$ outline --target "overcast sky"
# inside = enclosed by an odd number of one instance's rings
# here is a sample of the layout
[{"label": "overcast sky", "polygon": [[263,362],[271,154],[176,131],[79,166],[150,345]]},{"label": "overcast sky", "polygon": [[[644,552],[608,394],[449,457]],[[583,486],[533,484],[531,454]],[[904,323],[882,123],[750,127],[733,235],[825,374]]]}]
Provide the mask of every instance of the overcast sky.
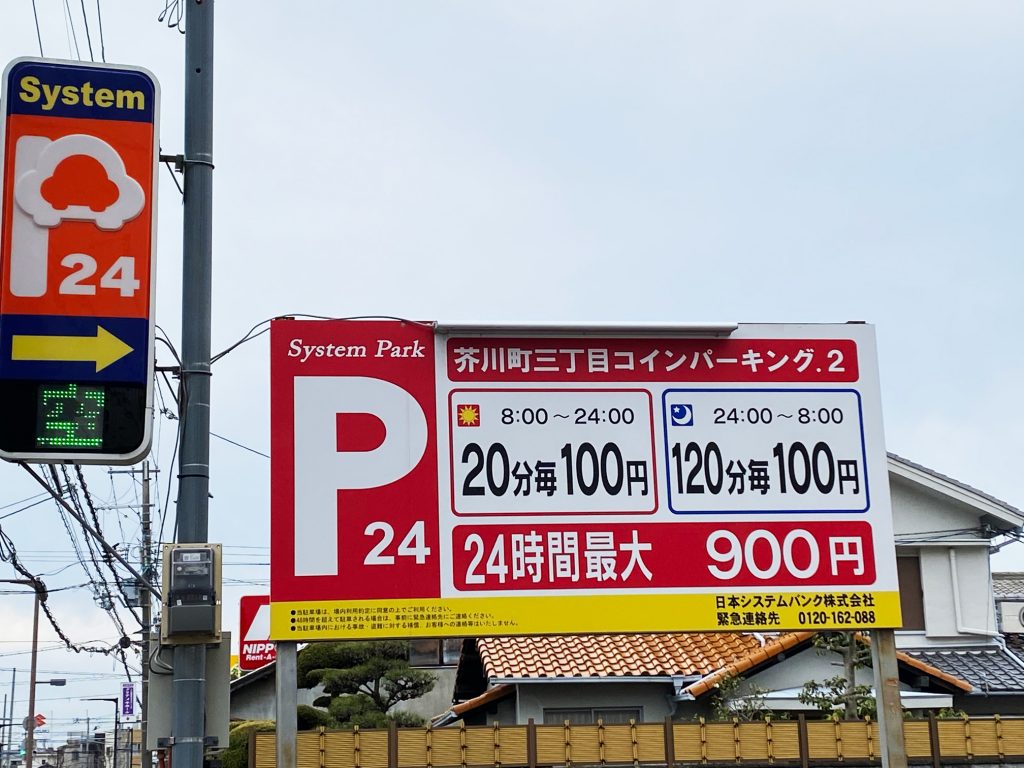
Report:
[{"label": "overcast sky", "polygon": [[[385,315],[452,321],[650,321],[871,322],[877,327],[887,449],[1024,508],[1020,340],[1024,183],[1024,5],[1007,2],[742,2],[734,4],[589,0],[302,2],[253,1],[216,5],[213,348],[220,351],[264,319],[288,312],[336,316]],[[101,58],[101,38],[107,61],[145,66],[162,87],[161,143],[166,153],[182,152],[184,36],[156,20],[165,0],[36,0],[43,53],[53,58]],[[269,460],[216,438],[212,442],[210,540],[227,544],[224,628],[236,629],[238,596],[267,591]],[[269,453],[267,340],[264,335],[217,362],[213,383],[212,431],[257,451]],[[41,688],[39,712],[52,712],[55,735],[86,728],[73,718],[111,716],[111,705],[77,698],[116,695],[124,671],[109,659],[49,651],[40,656],[41,678],[82,669],[89,674],[63,688]],[[0,521],[26,562],[56,588],[87,580],[78,565],[52,574],[74,556],[53,504],[43,504]],[[177,345],[181,331],[181,205],[170,172],[160,170],[157,322]],[[111,642],[119,635],[85,588],[54,594],[53,611],[76,643]],[[0,599],[0,664],[27,671],[31,597]],[[0,61],[40,53],[31,0],[1,0]],[[95,468],[86,474],[97,499],[137,503],[137,487]],[[160,502],[173,476],[174,422],[159,418],[154,462],[160,467]],[[0,466],[0,508],[40,490],[16,466]],[[111,538],[138,541],[136,510],[102,511]],[[1022,569],[1022,547],[1014,544],[994,559],[996,569]],[[158,364],[173,362],[158,345]],[[10,673],[0,666],[0,694]]]}]

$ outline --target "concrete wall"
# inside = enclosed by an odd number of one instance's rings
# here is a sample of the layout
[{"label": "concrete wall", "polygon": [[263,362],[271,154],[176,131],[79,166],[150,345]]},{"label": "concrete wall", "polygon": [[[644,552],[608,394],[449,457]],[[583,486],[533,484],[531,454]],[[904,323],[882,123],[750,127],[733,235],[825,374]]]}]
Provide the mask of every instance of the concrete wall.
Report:
[{"label": "concrete wall", "polygon": [[[242,719],[249,720],[276,719],[275,676],[271,674],[231,693],[230,716],[231,720]],[[435,669],[428,669],[438,677],[434,689],[424,697],[400,704],[395,708],[415,713],[428,720],[433,716],[447,711],[451,706],[456,671],[455,667],[442,667]],[[298,703],[312,705],[313,701],[322,694],[322,688],[312,689],[298,688]]]},{"label": "concrete wall", "polygon": [[[276,679],[274,674],[270,674],[231,693],[230,702],[230,720],[276,720]],[[313,700],[322,694],[322,689],[308,689],[298,688],[298,703],[312,705]]]},{"label": "concrete wall", "polygon": [[436,678],[434,689],[424,696],[414,700],[396,705],[395,710],[408,711],[420,716],[429,721],[432,717],[447,712],[452,705],[457,667],[439,667],[437,668],[419,668],[425,671],[432,672]]}]

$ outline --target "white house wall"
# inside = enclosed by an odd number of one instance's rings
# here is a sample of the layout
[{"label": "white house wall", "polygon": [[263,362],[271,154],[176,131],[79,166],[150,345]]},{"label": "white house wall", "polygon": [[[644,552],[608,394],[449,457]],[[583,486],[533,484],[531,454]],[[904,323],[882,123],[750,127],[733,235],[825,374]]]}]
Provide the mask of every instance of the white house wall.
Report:
[{"label": "white house wall", "polygon": [[989,555],[987,546],[922,547],[920,551],[926,632],[927,640],[940,643],[952,641],[985,643],[996,630],[996,617],[993,596],[991,592],[989,568]]},{"label": "white house wall", "polygon": [[642,721],[651,722],[663,720],[671,711],[670,697],[672,690],[671,683],[576,683],[566,682],[555,684],[540,684],[519,683],[518,688],[518,706],[517,721],[525,724],[531,717],[539,724],[544,722],[544,709],[608,708],[642,707]]},{"label": "white house wall", "polygon": [[[960,502],[891,474],[890,485],[893,508],[893,519],[897,553],[918,554],[921,568],[921,583],[924,605],[925,632],[897,633],[897,646],[902,647],[918,647],[934,644],[989,642],[987,634],[996,632],[996,617],[990,575],[988,542],[971,533],[981,526],[980,511]],[[955,552],[956,585],[953,579],[954,566],[950,552]]]},{"label": "white house wall", "polygon": [[929,534],[945,533],[947,537],[950,531],[980,528],[980,511],[967,505],[890,473],[890,495],[894,513],[893,518],[894,533],[897,539],[925,537]]},{"label": "white house wall", "polygon": [[[822,654],[812,647],[788,657],[784,660],[742,680],[739,695],[746,695],[757,689],[773,691],[802,687],[804,683],[813,680],[823,683],[830,678],[843,675],[842,657],[834,653]],[[855,680],[856,684],[873,685],[871,668],[860,668],[855,671]]]}]

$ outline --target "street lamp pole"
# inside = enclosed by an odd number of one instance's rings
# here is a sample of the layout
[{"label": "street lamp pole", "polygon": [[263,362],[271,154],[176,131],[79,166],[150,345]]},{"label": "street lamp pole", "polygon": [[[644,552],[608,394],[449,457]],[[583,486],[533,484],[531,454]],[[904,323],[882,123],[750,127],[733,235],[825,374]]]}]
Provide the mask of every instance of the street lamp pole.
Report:
[{"label": "street lamp pole", "polygon": [[39,590],[36,589],[34,602],[32,646],[30,672],[29,701],[29,710],[26,725],[26,747],[25,768],[32,768],[34,751],[35,709],[35,690],[37,671],[38,625],[40,598]]},{"label": "street lamp pole", "polygon": [[27,585],[32,587],[34,591],[34,603],[29,695],[29,712],[25,723],[26,727],[25,745],[26,749],[25,768],[32,768],[33,761],[35,716],[35,691],[37,668],[39,610],[40,604],[47,596],[45,585],[37,578],[27,579],[0,579],[0,583],[6,583]]},{"label": "street lamp pole", "polygon": [[3,756],[7,756],[6,766],[10,764],[9,757],[14,738],[14,700],[15,690],[16,668],[9,668],[12,673],[10,696],[9,700],[10,704],[10,712],[8,712],[7,699],[5,694],[5,704],[3,712],[4,722],[0,727],[0,733],[4,734],[5,738],[3,739],[4,747],[3,753],[0,756],[0,768],[4,765]]}]

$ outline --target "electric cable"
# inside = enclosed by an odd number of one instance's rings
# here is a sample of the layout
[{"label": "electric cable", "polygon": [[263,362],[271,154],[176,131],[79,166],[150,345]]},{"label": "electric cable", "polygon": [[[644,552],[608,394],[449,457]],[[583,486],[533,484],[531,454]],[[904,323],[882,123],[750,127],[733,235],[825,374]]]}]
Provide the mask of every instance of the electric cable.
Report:
[{"label": "electric cable", "polygon": [[[112,558],[109,552],[105,552],[103,559],[114,578],[117,587],[128,610],[141,626],[142,622],[141,618],[130,603],[129,597],[126,593],[120,575],[114,567]],[[98,514],[89,492],[81,466],[76,463],[75,468],[80,485],[93,519],[95,528],[102,536],[102,530],[99,523]],[[112,608],[107,610],[115,620],[115,625],[122,631],[122,636],[126,636],[125,629],[116,612]],[[101,581],[109,596],[111,591],[105,580],[101,576]]]},{"label": "electric cable", "polygon": [[45,498],[0,516],[0,520],[6,519],[22,512],[49,501],[49,498]]},{"label": "electric cable", "polygon": [[[432,323],[428,322],[411,320],[395,316],[383,315],[369,315],[337,317],[299,313],[287,313],[270,318],[261,321],[255,325],[239,340],[222,351],[212,356],[210,362],[214,363],[238,347],[263,335],[269,331],[269,325],[273,320],[282,319],[300,318],[322,320],[350,321],[367,320],[391,320],[428,328],[433,327]],[[265,323],[268,327],[256,332]]]},{"label": "electric cable", "polygon": [[96,0],[96,9],[100,42],[101,56],[102,62],[106,63],[104,34],[101,10],[100,5],[100,0]]},{"label": "electric cable", "polygon": [[43,48],[41,37],[41,33],[36,3],[36,0],[31,0],[32,4],[33,13],[37,35],[40,57],[44,57]]},{"label": "electric cable", "polygon": [[70,30],[69,49],[69,55],[70,53],[72,39],[73,41],[75,58],[80,62],[82,59],[79,49],[76,30],[70,8],[69,0],[64,0],[65,15],[66,31]]},{"label": "electric cable", "polygon": [[230,444],[234,445],[245,450],[265,458],[270,459],[270,455],[249,447],[233,440],[211,431],[210,435]]},{"label": "electric cable", "polygon": [[25,577],[35,588],[39,605],[54,631],[67,648],[78,653],[86,652],[109,655],[114,649],[95,646],[81,646],[74,643],[61,628],[49,607],[46,600],[47,591],[45,585],[22,564],[18,558],[13,542],[6,533],[0,527],[0,560],[10,563],[18,573]]},{"label": "electric cable", "polygon": [[[60,518],[71,541],[71,544],[78,563],[82,568],[88,578],[90,586],[95,582],[86,564],[76,535],[67,519],[67,515],[60,503],[56,504]],[[53,478],[58,488],[60,487],[57,478],[55,469],[51,464],[50,469]]]},{"label": "electric cable", "polygon": [[9,504],[0,505],[0,510],[1,510],[41,498],[50,499],[50,493],[45,491],[38,494],[16,501],[8,503]]},{"label": "electric cable", "polygon": [[[171,495],[169,486],[165,495],[165,501],[159,525],[157,542],[164,543],[164,529],[168,514]],[[181,428],[176,429],[174,446],[170,462],[173,467],[181,441]],[[171,392],[172,396],[175,394],[165,375],[164,380],[168,388]],[[176,416],[171,416],[169,412],[164,415],[180,422]]]},{"label": "electric cable", "polygon": [[85,6],[85,0],[80,0],[85,29],[90,61],[95,61],[92,45],[88,19]]},{"label": "electric cable", "polygon": [[184,17],[184,7],[180,0],[166,0],[165,7],[163,11],[158,15],[158,21],[166,23],[169,29],[177,28],[180,33],[184,35],[186,30],[183,23]]}]

